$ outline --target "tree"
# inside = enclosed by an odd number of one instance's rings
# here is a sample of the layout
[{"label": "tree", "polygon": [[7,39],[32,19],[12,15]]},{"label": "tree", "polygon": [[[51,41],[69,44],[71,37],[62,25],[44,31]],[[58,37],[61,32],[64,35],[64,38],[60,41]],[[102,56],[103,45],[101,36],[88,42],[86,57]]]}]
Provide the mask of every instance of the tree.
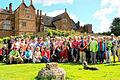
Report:
[{"label": "tree", "polygon": [[116,35],[117,36],[119,36],[120,34],[120,18],[118,17],[116,18],[114,18],[114,19],[111,26],[110,25],[111,33],[112,33]]}]

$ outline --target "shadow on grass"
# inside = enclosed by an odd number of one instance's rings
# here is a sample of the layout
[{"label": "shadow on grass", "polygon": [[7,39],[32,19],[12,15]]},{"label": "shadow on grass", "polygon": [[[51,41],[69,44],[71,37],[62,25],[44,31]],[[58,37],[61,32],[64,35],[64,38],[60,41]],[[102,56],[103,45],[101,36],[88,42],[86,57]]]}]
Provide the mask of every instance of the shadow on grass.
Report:
[{"label": "shadow on grass", "polygon": [[[36,80],[55,80],[51,78],[38,78],[38,76],[37,76],[33,79]],[[66,77],[66,79],[64,80],[74,80],[72,78]]]},{"label": "shadow on grass", "polygon": [[[79,65],[84,65],[80,63],[78,63],[69,62],[67,63],[60,63],[58,64],[66,65],[70,65],[74,66]],[[99,63],[95,64],[87,64],[90,65],[102,65]]]},{"label": "shadow on grass", "polygon": [[107,66],[120,66],[120,64],[106,64],[108,65],[104,65]]}]

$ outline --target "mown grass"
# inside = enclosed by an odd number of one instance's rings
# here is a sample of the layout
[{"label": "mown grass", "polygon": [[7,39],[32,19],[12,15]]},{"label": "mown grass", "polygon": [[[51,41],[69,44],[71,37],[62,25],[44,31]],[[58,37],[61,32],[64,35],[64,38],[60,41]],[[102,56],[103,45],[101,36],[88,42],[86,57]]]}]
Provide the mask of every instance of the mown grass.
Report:
[{"label": "mown grass", "polygon": [[[82,66],[83,65],[72,63],[59,63],[59,66],[65,69],[66,73],[67,73],[66,80],[120,80],[120,62],[116,62],[118,63],[110,64],[99,64],[95,65],[96,66],[100,68],[100,70],[94,71],[88,70],[84,70]],[[33,63],[25,64],[16,64],[8,65],[1,63],[0,64],[0,80],[35,80],[35,78],[37,75],[39,70],[41,70],[41,68],[45,67],[45,64],[44,63],[32,64]],[[90,65],[93,66],[95,66],[94,65]]]}]

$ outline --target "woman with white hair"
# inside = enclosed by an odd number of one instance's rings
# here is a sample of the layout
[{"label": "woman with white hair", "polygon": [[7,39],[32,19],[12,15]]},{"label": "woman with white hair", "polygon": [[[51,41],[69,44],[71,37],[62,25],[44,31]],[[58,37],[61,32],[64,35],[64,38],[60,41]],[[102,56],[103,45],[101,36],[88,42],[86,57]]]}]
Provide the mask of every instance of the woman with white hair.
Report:
[{"label": "woman with white hair", "polygon": [[107,45],[106,57],[106,63],[110,63],[111,61],[111,54],[112,42],[110,39],[112,37],[108,36],[107,39],[106,44],[107,42],[106,47]]},{"label": "woman with white hair", "polygon": [[96,64],[96,56],[98,49],[98,43],[95,39],[93,35],[91,38],[90,48],[91,56],[91,58],[92,64]]}]

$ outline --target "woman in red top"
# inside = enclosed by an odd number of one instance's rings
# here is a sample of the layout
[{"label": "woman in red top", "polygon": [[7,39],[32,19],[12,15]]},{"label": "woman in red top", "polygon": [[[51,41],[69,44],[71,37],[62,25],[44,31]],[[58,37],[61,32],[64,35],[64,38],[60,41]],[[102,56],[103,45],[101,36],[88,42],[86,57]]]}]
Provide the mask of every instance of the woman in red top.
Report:
[{"label": "woman in red top", "polygon": [[41,62],[50,62],[50,52],[45,46],[44,49],[40,52],[42,52],[42,58]]},{"label": "woman in red top", "polygon": [[76,39],[76,37],[74,37],[71,47],[72,47],[71,51],[72,59],[75,61],[73,62],[77,62],[78,54],[78,47],[79,43]]},{"label": "woman in red top", "polygon": [[60,53],[60,62],[67,62],[68,60],[68,53],[67,46],[66,48],[63,44],[62,46],[62,51]]}]

